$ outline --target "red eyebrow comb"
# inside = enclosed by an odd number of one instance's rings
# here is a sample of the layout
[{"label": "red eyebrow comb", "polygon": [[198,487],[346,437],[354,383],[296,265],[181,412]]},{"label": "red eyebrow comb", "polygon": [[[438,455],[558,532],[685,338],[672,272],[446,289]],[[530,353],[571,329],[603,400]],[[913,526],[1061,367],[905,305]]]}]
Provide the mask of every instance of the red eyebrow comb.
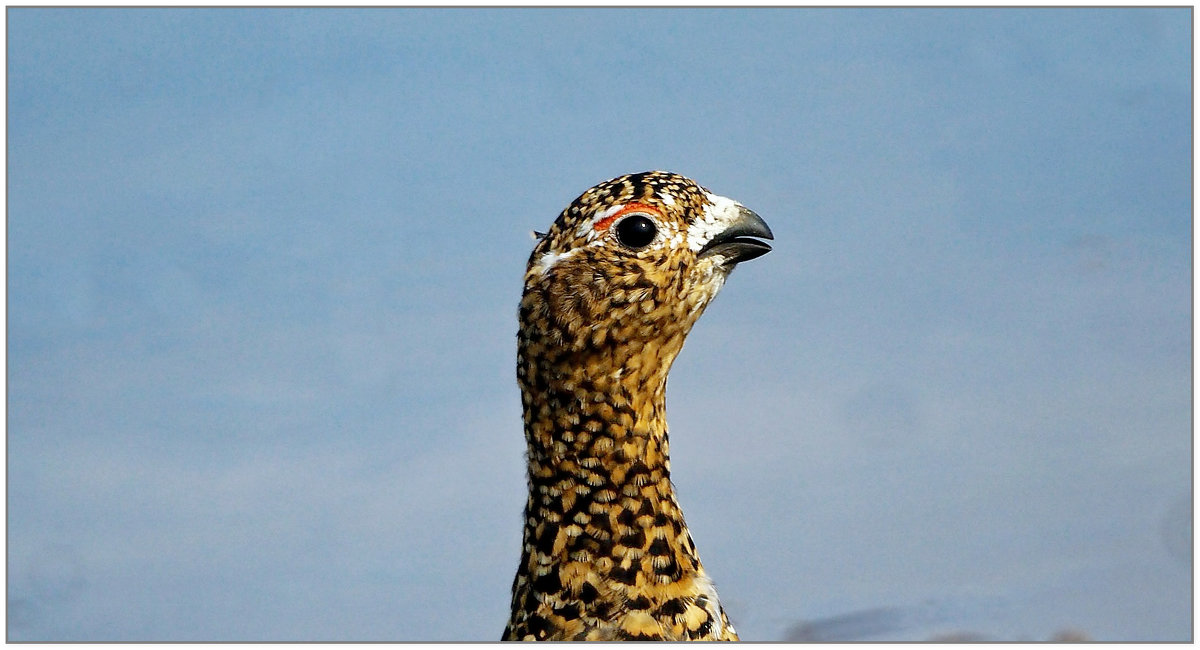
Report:
[{"label": "red eyebrow comb", "polygon": [[657,208],[648,204],[634,202],[627,204],[615,213],[598,221],[594,225],[594,230],[598,232],[606,230],[618,218],[630,212],[638,211],[645,212],[649,212],[656,215],[660,214]]}]

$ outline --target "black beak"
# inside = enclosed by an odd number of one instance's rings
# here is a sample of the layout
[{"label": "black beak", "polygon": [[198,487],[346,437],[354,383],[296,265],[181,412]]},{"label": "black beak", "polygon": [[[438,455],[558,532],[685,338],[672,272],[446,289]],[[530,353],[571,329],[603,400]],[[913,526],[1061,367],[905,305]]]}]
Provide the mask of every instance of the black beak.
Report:
[{"label": "black beak", "polygon": [[699,257],[718,255],[724,258],[722,264],[730,266],[759,257],[771,251],[771,246],[759,239],[773,240],[773,234],[765,221],[754,212],[744,207],[739,206],[739,214],[726,229],[714,236],[698,253]]}]

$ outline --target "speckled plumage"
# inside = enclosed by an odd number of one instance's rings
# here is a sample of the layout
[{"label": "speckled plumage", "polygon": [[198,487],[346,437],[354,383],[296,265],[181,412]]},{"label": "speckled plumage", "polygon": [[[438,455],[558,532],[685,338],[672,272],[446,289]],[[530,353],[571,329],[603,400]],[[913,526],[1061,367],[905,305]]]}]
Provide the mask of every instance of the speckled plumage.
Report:
[{"label": "speckled plumage", "polygon": [[[530,257],[519,314],[517,377],[522,395],[529,481],[521,561],[513,584],[512,613],[502,637],[507,640],[737,640],[737,636],[698,557],[670,481],[665,402],[666,376],[690,329],[737,263],[766,253],[770,247],[754,238],[771,238],[770,230],[753,212],[674,173],[649,172],[616,178],[589,189],[560,214],[548,233],[540,237]],[[644,246],[628,246],[633,226],[645,226],[645,218],[653,224],[654,239]]]}]

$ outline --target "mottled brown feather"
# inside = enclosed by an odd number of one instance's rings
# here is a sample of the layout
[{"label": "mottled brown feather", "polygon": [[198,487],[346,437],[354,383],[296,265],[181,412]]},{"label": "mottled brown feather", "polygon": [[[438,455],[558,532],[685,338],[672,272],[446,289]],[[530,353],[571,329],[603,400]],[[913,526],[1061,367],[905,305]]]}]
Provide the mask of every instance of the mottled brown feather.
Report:
[{"label": "mottled brown feather", "polygon": [[[737,636],[698,557],[671,483],[665,404],[666,376],[689,331],[737,261],[698,255],[696,220],[713,218],[716,196],[685,177],[663,172],[648,172],[615,178],[586,191],[559,215],[549,232],[540,237],[530,257],[519,314],[517,375],[522,398],[529,479],[521,561],[513,584],[512,613],[503,635],[504,640],[737,640]],[[603,222],[598,217],[627,204],[653,217],[659,232],[654,244],[636,250],[621,244],[611,218]]]}]

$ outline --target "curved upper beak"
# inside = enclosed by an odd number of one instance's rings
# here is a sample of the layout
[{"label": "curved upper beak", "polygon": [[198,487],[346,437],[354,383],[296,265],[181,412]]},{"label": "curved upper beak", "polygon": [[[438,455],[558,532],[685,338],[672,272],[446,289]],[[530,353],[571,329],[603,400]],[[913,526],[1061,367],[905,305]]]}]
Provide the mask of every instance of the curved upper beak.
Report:
[{"label": "curved upper beak", "polygon": [[723,264],[732,265],[759,257],[771,251],[771,246],[759,239],[773,240],[773,235],[769,227],[763,219],[750,209],[738,205],[736,216],[730,220],[724,230],[712,237],[698,252],[698,257],[719,256],[723,257]]}]

